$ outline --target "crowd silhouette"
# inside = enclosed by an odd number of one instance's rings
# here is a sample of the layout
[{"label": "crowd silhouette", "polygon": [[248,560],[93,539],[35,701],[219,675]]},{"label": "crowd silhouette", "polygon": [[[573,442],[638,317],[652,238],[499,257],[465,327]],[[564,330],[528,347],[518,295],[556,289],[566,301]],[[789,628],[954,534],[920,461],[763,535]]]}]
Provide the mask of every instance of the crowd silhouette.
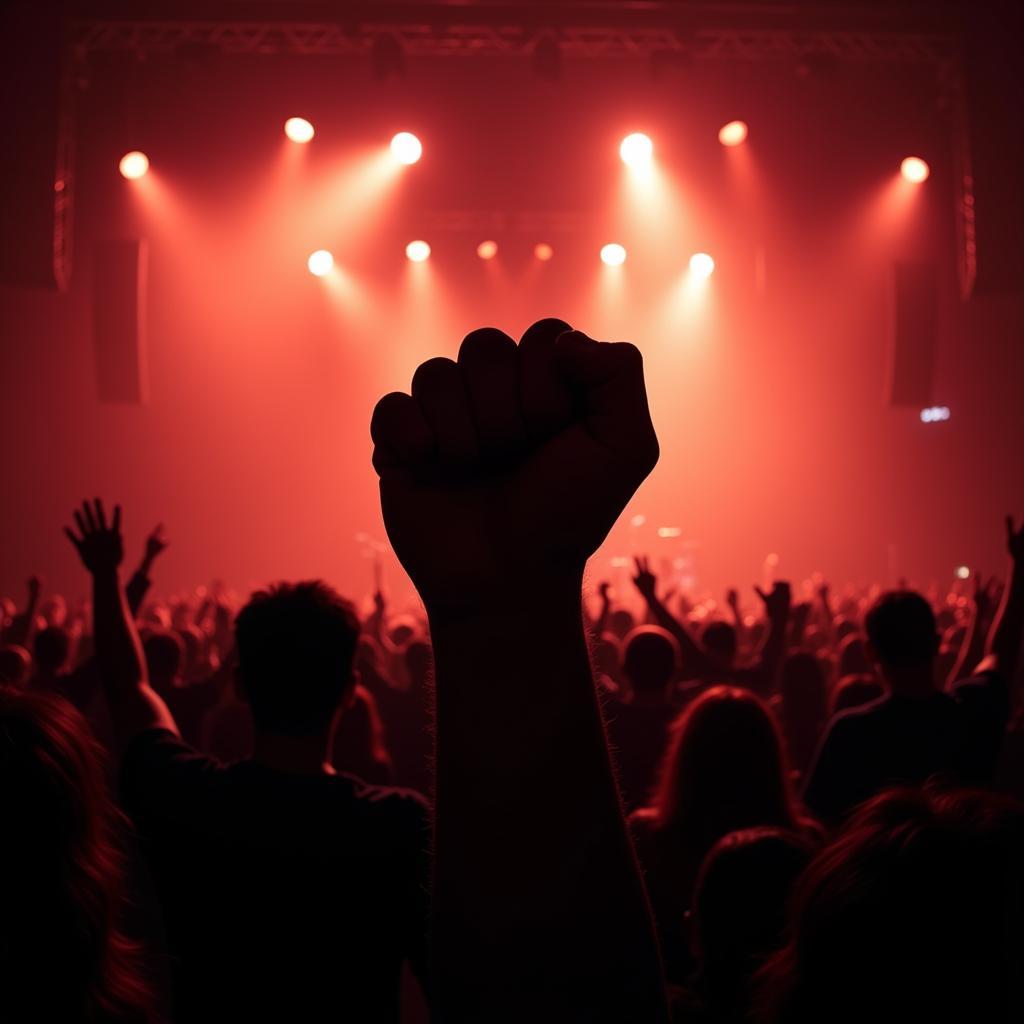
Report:
[{"label": "crowd silhouette", "polygon": [[535,323],[518,343],[494,328],[471,332],[454,359],[430,359],[417,369],[409,390],[381,398],[370,426],[385,529],[423,604],[394,609],[379,590],[358,607],[321,580],[277,583],[243,598],[219,582],[168,599],[153,595],[156,566],[168,542],[161,526],[149,533],[139,565],[125,581],[121,509],[86,500],[65,531],[92,583],[87,601],[67,601],[32,578],[25,601],[0,608],[0,859],[0,1018],[14,1022],[401,1021],[799,1022],[1024,1020],[1024,776],[1019,657],[1024,626],[1024,528],[1006,519],[1007,577],[945,592],[777,582],[747,598],[675,590],[641,554],[628,589],[584,578],[586,564],[659,456],[639,352],[629,344],[595,342],[558,319]]}]

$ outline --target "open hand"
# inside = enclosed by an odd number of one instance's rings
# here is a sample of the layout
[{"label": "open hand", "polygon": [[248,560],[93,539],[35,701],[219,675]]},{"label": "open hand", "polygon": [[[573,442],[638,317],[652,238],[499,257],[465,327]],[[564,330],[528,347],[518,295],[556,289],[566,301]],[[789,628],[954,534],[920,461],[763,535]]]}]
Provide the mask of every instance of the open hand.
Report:
[{"label": "open hand", "polygon": [[91,506],[87,500],[83,502],[81,512],[75,510],[73,514],[79,535],[69,528],[65,528],[65,533],[71,541],[88,571],[94,575],[115,570],[121,563],[123,556],[123,541],[121,531],[121,509],[119,505],[115,506],[112,521],[108,526],[102,501],[96,498]]},{"label": "open hand", "polygon": [[633,582],[644,599],[650,601],[656,598],[657,578],[650,568],[649,558],[645,556],[637,556],[635,560],[636,574],[633,578]]},{"label": "open hand", "polygon": [[166,538],[164,531],[164,525],[161,523],[156,525],[146,539],[145,545],[144,558],[147,563],[151,563],[167,548],[169,543]]},{"label": "open hand", "polygon": [[559,578],[578,588],[586,560],[603,540],[630,497],[658,460],[658,447],[647,404],[640,353],[630,344],[596,343],[557,319],[535,323],[518,343],[493,327],[473,331],[463,342],[456,361],[439,357],[423,363],[413,375],[411,394],[391,393],[378,401],[371,424],[385,526],[394,549],[429,609],[479,609],[481,602],[508,599],[518,602]]},{"label": "open hand", "polygon": [[1006,515],[1007,549],[1013,560],[1018,563],[1024,563],[1024,522],[1023,520],[1019,529],[1015,528],[1013,515]]}]

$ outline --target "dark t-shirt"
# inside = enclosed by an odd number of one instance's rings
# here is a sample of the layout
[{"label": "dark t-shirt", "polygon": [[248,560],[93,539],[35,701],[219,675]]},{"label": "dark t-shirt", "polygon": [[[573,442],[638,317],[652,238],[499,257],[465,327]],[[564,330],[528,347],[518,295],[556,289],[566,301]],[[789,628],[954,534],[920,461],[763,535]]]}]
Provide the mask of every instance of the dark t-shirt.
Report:
[{"label": "dark t-shirt", "polygon": [[1007,685],[1001,676],[992,671],[958,682],[949,692],[917,697],[888,695],[862,707],[843,712],[830,722],[803,795],[806,806],[821,819],[835,825],[853,809],[891,784],[920,784],[934,777],[965,785],[986,785],[992,781],[1009,713]]},{"label": "dark t-shirt", "polygon": [[189,1022],[234,1020],[397,1021],[401,964],[408,958],[417,972],[422,967],[427,898],[427,807],[414,792],[370,786],[351,775],[285,775],[250,761],[227,766],[196,752],[167,731],[155,730],[137,736],[124,755],[121,784],[125,807],[135,822],[159,891],[174,973],[176,1019]]}]

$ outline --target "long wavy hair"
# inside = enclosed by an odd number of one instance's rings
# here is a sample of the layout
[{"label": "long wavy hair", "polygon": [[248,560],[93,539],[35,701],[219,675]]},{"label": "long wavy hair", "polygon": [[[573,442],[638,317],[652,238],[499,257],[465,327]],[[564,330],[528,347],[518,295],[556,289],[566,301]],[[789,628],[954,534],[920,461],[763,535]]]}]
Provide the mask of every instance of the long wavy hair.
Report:
[{"label": "long wavy hair", "polygon": [[120,929],[119,920],[123,902],[123,872],[118,833],[121,824],[105,783],[102,753],[81,713],[56,695],[1,690],[0,695],[0,819],[4,832],[0,853],[0,1018],[6,1021],[57,1020],[70,1023],[149,1022],[151,999],[140,969],[137,950]]}]

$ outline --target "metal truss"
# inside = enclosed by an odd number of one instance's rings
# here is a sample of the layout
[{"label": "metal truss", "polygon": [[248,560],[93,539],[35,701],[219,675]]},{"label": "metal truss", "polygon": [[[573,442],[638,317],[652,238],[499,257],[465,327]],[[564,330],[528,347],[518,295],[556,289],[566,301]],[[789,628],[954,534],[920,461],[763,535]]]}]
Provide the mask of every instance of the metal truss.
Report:
[{"label": "metal truss", "polygon": [[454,57],[529,57],[540,44],[556,43],[563,58],[650,58],[675,54],[694,60],[729,59],[747,61],[818,58],[851,61],[911,62],[944,65],[955,56],[951,36],[915,32],[708,28],[689,31],[666,27],[555,26],[539,28],[493,24],[361,23],[357,26],[334,22],[96,20],[72,25],[71,44],[82,53],[113,50],[139,53],[172,52],[181,47],[207,47],[231,54],[284,54],[314,56],[368,55],[379,38],[395,41],[407,56]]}]

